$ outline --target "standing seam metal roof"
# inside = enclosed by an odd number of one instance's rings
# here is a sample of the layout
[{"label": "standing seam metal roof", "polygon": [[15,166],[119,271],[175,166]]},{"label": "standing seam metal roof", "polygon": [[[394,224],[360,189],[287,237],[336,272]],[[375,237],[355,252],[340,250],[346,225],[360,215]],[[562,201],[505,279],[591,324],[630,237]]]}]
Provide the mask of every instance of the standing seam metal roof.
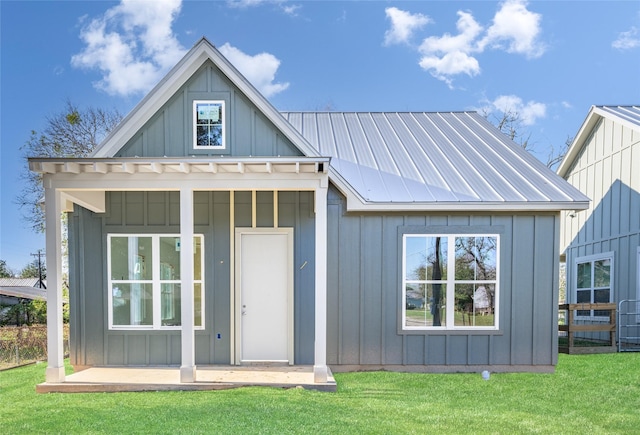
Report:
[{"label": "standing seam metal roof", "polygon": [[520,203],[587,202],[587,198],[506,136],[476,112],[282,112],[284,116],[320,154],[331,157],[331,166],[365,200],[372,203],[394,203],[465,202]]}]

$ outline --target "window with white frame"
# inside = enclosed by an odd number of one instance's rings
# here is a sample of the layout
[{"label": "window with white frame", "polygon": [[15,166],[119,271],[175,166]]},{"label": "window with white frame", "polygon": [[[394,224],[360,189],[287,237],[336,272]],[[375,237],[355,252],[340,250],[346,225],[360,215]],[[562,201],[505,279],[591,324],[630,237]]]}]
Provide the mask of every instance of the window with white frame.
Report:
[{"label": "window with white frame", "polygon": [[[113,235],[108,235],[108,312],[110,329],[178,329],[181,325],[181,288],[180,235],[129,235]],[[204,272],[203,235],[195,235],[194,242],[194,326],[201,329],[204,324]]]},{"label": "window with white frame", "polygon": [[[613,269],[614,252],[608,252],[600,254],[584,257],[577,258],[575,261],[575,301],[577,304],[584,303],[609,303],[613,302],[613,277],[612,273]],[[577,310],[576,314],[577,318],[583,318],[608,317],[610,313],[609,310]]]},{"label": "window with white frame", "polygon": [[195,100],[193,103],[193,122],[194,148],[199,149],[225,149],[225,130],[224,126],[225,114],[225,102],[222,100]]},{"label": "window with white frame", "polygon": [[404,330],[457,329],[498,329],[499,275],[499,235],[405,234],[403,240],[402,326]]}]

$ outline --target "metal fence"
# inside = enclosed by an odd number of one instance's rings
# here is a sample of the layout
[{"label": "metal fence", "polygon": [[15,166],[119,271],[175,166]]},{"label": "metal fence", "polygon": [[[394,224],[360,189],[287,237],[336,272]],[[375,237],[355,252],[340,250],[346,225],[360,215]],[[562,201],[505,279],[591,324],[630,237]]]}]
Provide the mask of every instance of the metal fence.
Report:
[{"label": "metal fence", "polygon": [[[47,329],[46,325],[35,325],[31,326],[8,326],[0,327],[0,370],[6,369],[38,361],[46,360],[47,356]],[[64,353],[68,355],[69,349],[69,325],[65,323],[63,331]]]},{"label": "metal fence", "polygon": [[640,351],[640,300],[623,300],[619,302],[618,313],[618,326],[619,330],[618,345],[618,351]]}]

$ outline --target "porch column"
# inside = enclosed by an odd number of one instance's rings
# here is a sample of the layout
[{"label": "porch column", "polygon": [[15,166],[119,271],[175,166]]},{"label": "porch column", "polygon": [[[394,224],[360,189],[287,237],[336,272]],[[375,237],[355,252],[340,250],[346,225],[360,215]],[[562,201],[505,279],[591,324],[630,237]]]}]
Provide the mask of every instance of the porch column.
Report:
[{"label": "porch column", "polygon": [[61,193],[54,188],[45,188],[45,208],[46,250],[47,286],[47,338],[48,366],[46,370],[46,382],[57,383],[65,381],[63,338],[62,281],[62,261],[61,257],[62,251],[61,220]]},{"label": "porch column", "polygon": [[181,239],[180,246],[181,298],[181,355],[180,382],[189,383],[195,382],[196,371],[195,358],[194,315],[194,289],[193,278],[194,262],[193,258],[194,254],[193,239],[194,235],[193,200],[193,189],[182,187],[180,191],[180,235]]},{"label": "porch column", "polygon": [[327,187],[323,186],[315,190],[315,259],[316,263],[315,272],[315,333],[314,382],[319,383],[323,383],[327,382],[328,376],[328,371],[326,363],[326,341],[327,319]]}]

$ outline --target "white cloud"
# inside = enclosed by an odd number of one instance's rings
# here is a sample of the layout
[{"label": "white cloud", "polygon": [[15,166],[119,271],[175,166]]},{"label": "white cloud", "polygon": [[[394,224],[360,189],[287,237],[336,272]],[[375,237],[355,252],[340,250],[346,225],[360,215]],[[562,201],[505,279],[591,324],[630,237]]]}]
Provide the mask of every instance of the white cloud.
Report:
[{"label": "white cloud", "polygon": [[454,36],[447,33],[440,37],[429,37],[424,40],[420,47],[420,51],[423,53],[445,54],[457,51],[468,53],[478,51],[474,42],[483,30],[482,26],[478,24],[470,13],[462,11],[458,11],[458,20],[456,24],[459,34]]},{"label": "white cloud", "polygon": [[[103,78],[94,85],[112,95],[125,96],[147,92],[183,57],[187,50],[179,43],[172,30],[172,25],[181,8],[181,0],[144,1],[122,0],[120,4],[106,11],[103,16],[92,20],[82,28],[80,37],[86,45],[81,52],[73,56],[71,62],[74,67],[100,70]],[[268,97],[287,89],[289,83],[274,83],[274,78],[280,63],[276,57],[268,53],[262,53],[255,56],[250,56],[226,43],[219,49],[257,89]]]},{"label": "white cloud", "polygon": [[489,112],[499,111],[505,113],[509,113],[518,116],[523,125],[528,126],[535,124],[538,119],[546,117],[546,104],[537,102],[532,100],[525,103],[521,98],[515,95],[501,95],[492,101],[486,109]]},{"label": "white cloud", "polygon": [[634,26],[631,29],[625,32],[621,32],[618,36],[618,38],[612,42],[612,47],[616,49],[621,51],[630,50],[635,48],[640,47],[640,33],[639,29]]},{"label": "white cloud", "polygon": [[477,59],[461,51],[453,51],[447,53],[441,57],[435,56],[423,56],[419,63],[422,68],[431,71],[432,76],[444,81],[451,87],[452,83],[450,76],[456,74],[465,73],[470,76],[476,76],[480,71],[480,67]]},{"label": "white cloud", "polygon": [[385,9],[386,16],[391,20],[391,28],[385,32],[385,37],[384,44],[387,45],[402,43],[408,43],[414,31],[420,29],[430,22],[432,21],[428,16],[421,14],[412,14],[394,7],[390,7]]},{"label": "white cloud", "polygon": [[266,2],[270,0],[227,0],[227,2],[228,6],[236,8],[246,8],[256,6]]},{"label": "white cloud", "polygon": [[269,53],[262,53],[252,56],[248,55],[227,43],[219,47],[219,51],[258,89],[266,98],[288,89],[289,83],[274,83],[275,75],[280,65],[280,61],[273,55]]},{"label": "white cloud", "polygon": [[540,57],[544,53],[545,48],[538,39],[540,32],[541,15],[527,10],[527,6],[528,2],[521,0],[507,0],[501,7],[495,15],[493,20],[493,24],[488,28],[485,38],[479,43],[482,48],[487,44],[494,48],[499,48],[504,49],[510,53],[522,54],[530,58]]},{"label": "white cloud", "polygon": [[282,5],[282,9],[284,13],[293,17],[298,16],[298,15],[297,11],[303,7],[300,5]]},{"label": "white cloud", "polygon": [[475,41],[483,29],[468,12],[459,11],[456,26],[459,33],[453,36],[447,33],[440,37],[429,37],[424,40],[419,49],[422,56],[419,65],[424,69],[431,72],[434,77],[444,81],[450,86],[452,85],[451,76],[464,73],[470,76],[474,76],[480,73],[480,66],[478,60],[470,54],[477,51],[477,45]]},{"label": "white cloud", "polygon": [[298,16],[298,10],[303,7],[300,5],[290,5],[286,4],[286,0],[226,0],[228,7],[239,9],[245,9],[259,6],[265,4],[272,4],[278,6],[284,13],[293,17]]},{"label": "white cloud", "polygon": [[[441,36],[430,36],[424,39],[419,48],[420,58],[419,65],[437,78],[444,81],[451,87],[455,75],[462,74],[473,76],[480,74],[481,70],[478,55],[489,49],[503,50],[509,53],[520,54],[530,58],[540,57],[544,52],[546,47],[539,41],[542,16],[527,9],[528,4],[527,0],[508,0],[500,4],[490,26],[486,27],[477,22],[470,11],[458,11],[456,26],[458,33],[454,35],[446,33]],[[385,34],[385,41],[389,46],[389,41],[403,41],[405,36],[397,31],[395,24]],[[410,36],[412,32],[422,27],[425,23],[418,27],[396,26],[400,29],[405,29],[406,35]],[[399,11],[410,17],[416,16],[407,12]],[[387,17],[390,10],[395,8],[387,8]]]},{"label": "white cloud", "polygon": [[82,28],[80,37],[86,45],[82,51],[72,57],[71,63],[74,67],[100,70],[103,78],[94,85],[112,95],[125,96],[148,91],[186,52],[173,34],[172,25],[181,8],[181,0],[166,0],[150,2],[143,2],[132,0],[122,0],[120,4],[107,10],[103,16],[93,20]]}]

